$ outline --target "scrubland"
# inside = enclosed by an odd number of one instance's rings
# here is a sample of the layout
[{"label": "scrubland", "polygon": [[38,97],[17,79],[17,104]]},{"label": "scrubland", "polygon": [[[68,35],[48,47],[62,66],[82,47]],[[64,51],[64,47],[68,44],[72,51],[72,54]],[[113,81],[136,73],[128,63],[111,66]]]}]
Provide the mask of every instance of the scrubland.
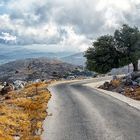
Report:
[{"label": "scrubland", "polygon": [[47,116],[47,106],[48,102],[51,97],[51,95],[47,88],[47,87],[49,83],[42,82],[38,82],[40,83],[29,84],[23,89],[19,91],[12,91],[5,95],[0,97],[0,140],[40,140],[40,136],[43,130],[42,128],[43,122],[43,121]]}]

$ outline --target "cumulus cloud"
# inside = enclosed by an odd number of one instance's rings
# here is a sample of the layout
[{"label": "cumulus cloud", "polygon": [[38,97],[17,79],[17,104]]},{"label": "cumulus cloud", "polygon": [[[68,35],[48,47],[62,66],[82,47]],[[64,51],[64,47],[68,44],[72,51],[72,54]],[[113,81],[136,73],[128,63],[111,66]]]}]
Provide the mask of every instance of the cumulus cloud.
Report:
[{"label": "cumulus cloud", "polygon": [[0,43],[9,44],[15,44],[16,42],[16,38],[17,40],[16,36],[13,36],[8,33],[4,32],[6,33],[2,32],[0,36]]},{"label": "cumulus cloud", "polygon": [[114,29],[120,26],[121,24],[126,23],[133,25],[139,26],[140,18],[139,14],[140,12],[140,0],[116,0],[118,1],[110,0],[88,0],[84,1],[78,0],[32,0],[24,1],[26,0],[1,0],[0,5],[1,8],[0,13],[0,43],[8,44],[23,45],[32,45],[34,48],[37,44],[50,50],[58,50],[81,51],[85,50],[89,46],[90,46],[92,41],[98,37],[99,35],[113,33]]}]

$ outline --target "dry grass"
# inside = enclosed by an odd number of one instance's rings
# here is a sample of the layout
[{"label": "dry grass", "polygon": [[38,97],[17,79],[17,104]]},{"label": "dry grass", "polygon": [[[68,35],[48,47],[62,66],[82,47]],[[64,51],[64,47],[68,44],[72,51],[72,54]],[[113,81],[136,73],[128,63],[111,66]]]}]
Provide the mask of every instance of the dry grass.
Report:
[{"label": "dry grass", "polygon": [[120,86],[121,82],[121,80],[119,79],[115,79],[117,80],[111,80],[110,84],[114,87],[116,87]]},{"label": "dry grass", "polygon": [[140,100],[140,87],[131,88],[127,87],[125,90],[125,96],[129,97],[136,100]]},{"label": "dry grass", "polygon": [[40,83],[27,85],[23,90],[16,92],[12,92],[5,96],[9,99],[7,100],[3,98],[0,103],[0,140],[14,140],[14,137],[18,137],[21,140],[40,140],[40,135],[43,130],[42,127],[43,120],[46,118],[47,114],[46,110],[48,102],[51,97],[51,95],[47,89],[48,88],[46,88],[48,84],[41,82]]}]

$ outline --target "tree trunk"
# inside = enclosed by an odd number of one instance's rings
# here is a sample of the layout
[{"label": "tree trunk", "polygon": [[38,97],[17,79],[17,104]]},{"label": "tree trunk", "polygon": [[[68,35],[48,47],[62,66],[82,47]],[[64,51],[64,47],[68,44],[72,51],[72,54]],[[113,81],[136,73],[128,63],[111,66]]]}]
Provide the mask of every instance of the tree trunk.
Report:
[{"label": "tree trunk", "polygon": [[134,73],[135,72],[138,71],[138,60],[132,63],[133,65],[134,70],[133,68]]}]

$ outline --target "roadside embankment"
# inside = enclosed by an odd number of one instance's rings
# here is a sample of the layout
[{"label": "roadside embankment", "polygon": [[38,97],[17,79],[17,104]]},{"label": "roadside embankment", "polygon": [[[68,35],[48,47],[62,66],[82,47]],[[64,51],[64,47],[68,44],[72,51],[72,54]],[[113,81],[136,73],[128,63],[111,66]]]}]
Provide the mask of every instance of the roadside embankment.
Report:
[{"label": "roadside embankment", "polygon": [[26,85],[25,88],[19,91],[12,91],[5,95],[0,97],[0,140],[40,140],[40,136],[43,130],[42,126],[44,120],[48,114],[46,110],[47,110],[47,108],[48,102],[51,97],[51,95],[47,88],[47,87],[49,83],[45,82],[37,82],[39,83],[30,84]]},{"label": "roadside embankment", "polygon": [[84,85],[95,89],[99,91],[100,91],[101,94],[105,94],[113,97],[117,99],[126,103],[132,107],[136,108],[136,109],[140,110],[140,101],[134,100],[130,98],[116,92],[109,91],[98,88],[100,86],[106,82],[109,82],[111,80],[103,80],[103,81],[91,83],[85,84]]}]

